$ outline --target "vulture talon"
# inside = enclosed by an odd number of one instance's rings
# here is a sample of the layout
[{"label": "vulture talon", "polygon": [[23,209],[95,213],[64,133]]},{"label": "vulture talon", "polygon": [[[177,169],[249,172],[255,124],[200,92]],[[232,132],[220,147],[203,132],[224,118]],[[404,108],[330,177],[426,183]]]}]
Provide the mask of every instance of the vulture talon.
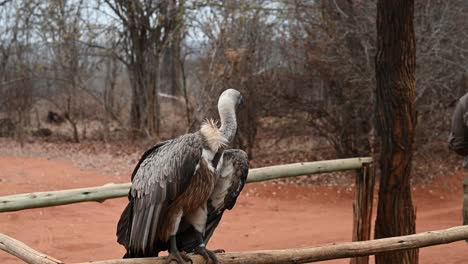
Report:
[{"label": "vulture talon", "polygon": [[170,244],[169,255],[166,259],[164,263],[167,264],[172,263],[170,262],[174,261],[179,264],[186,264],[188,263],[193,264],[193,262],[191,258],[186,254],[179,251],[177,247],[176,238],[175,236],[171,236],[170,239]]},{"label": "vulture talon", "polygon": [[180,256],[188,263],[193,264],[193,262],[191,258],[186,254],[181,252],[179,252]]},{"label": "vulture talon", "polygon": [[223,253],[227,252],[223,249],[215,249],[217,250],[212,250],[212,252],[217,254],[219,253]]},{"label": "vulture talon", "polygon": [[191,258],[185,254],[180,252],[171,252],[167,257],[164,263],[167,264],[172,263],[170,262],[174,261],[179,264],[185,264],[189,263],[192,264],[193,262]]},{"label": "vulture talon", "polygon": [[214,264],[218,264],[220,263],[214,251],[211,251],[207,249],[203,246],[199,246],[195,249],[195,253],[201,255],[205,260],[205,264],[208,264],[210,259],[211,259]]}]

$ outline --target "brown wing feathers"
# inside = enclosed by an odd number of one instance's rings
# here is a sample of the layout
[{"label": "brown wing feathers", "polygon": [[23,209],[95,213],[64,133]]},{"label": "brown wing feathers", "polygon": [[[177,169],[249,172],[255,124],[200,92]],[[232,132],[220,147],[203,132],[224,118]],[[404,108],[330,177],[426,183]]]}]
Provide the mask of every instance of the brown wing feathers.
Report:
[{"label": "brown wing feathers", "polygon": [[155,255],[161,250],[165,250],[165,244],[157,239],[157,227],[160,219],[164,218],[168,207],[175,198],[187,188],[200,160],[202,151],[201,142],[198,134],[188,134],[173,140],[164,142],[156,145],[144,153],[132,175],[132,185],[129,195],[129,203],[122,214],[118,224],[117,231],[118,242],[125,246],[127,250],[126,257],[143,257]]},{"label": "brown wing feathers", "polygon": [[[132,187],[129,193],[129,203],[123,212],[118,224],[117,230],[118,242],[126,247],[127,251],[126,257],[139,257],[156,256],[159,251],[167,250],[167,243],[158,239],[158,222],[166,215],[168,208],[175,198],[186,189],[201,159],[201,141],[196,134],[190,134],[174,140],[164,142],[156,145],[144,153],[132,175]],[[205,243],[209,241],[220,220],[225,209],[232,209],[245,183],[248,172],[248,162],[247,155],[241,150],[225,150],[222,159],[222,166],[232,166],[233,170],[228,177],[230,182],[221,205],[216,208],[209,206],[208,216],[205,234]],[[177,237],[180,250],[193,251],[197,245],[194,238],[194,229],[186,224],[183,219]]]},{"label": "brown wing feathers", "polygon": [[231,160],[234,168],[233,172],[232,183],[225,197],[224,202],[224,208],[231,210],[235,204],[237,199],[245,184],[248,174],[249,167],[249,163],[247,155],[244,151],[240,150],[229,150],[225,152],[226,159]]},{"label": "brown wing feathers", "polygon": [[[235,204],[238,197],[245,184],[247,177],[249,164],[247,155],[244,151],[235,149],[236,150],[228,150],[224,151],[221,172],[228,167],[232,166],[232,172],[228,175],[224,176],[228,179],[222,179],[229,181],[229,186],[225,193],[221,204],[216,206],[216,209],[210,202],[208,205],[208,214],[204,238],[205,245],[207,244],[218,225],[226,209],[231,210]],[[184,227],[177,235],[177,240],[179,249],[192,253],[198,244],[195,235],[195,230],[182,221],[182,226]],[[221,184],[214,188],[224,188],[222,184]]]}]

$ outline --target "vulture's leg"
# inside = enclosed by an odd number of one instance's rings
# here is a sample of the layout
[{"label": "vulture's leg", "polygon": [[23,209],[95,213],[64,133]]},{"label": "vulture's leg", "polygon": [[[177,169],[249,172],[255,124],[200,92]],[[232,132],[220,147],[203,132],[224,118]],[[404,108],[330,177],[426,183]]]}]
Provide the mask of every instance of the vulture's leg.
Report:
[{"label": "vulture's leg", "polygon": [[187,216],[187,220],[192,224],[195,230],[197,242],[197,246],[194,251],[196,253],[203,256],[206,264],[208,264],[210,258],[215,264],[218,264],[219,262],[214,252],[207,249],[205,245],[203,235],[205,231],[206,223],[208,214],[206,205],[199,208],[193,213]]},{"label": "vulture's leg", "polygon": [[176,235],[182,216],[182,211],[178,211],[176,215],[174,215],[174,220],[175,220],[172,224],[171,230],[171,234],[169,239],[170,241],[169,252],[169,256],[165,259],[165,264],[168,264],[174,261],[179,264],[193,263],[190,257],[188,257],[185,253],[181,253],[178,249],[176,239]]},{"label": "vulture's leg", "polygon": [[177,247],[176,238],[175,234],[170,237],[170,241],[169,256],[165,259],[165,264],[168,264],[174,261],[179,264],[193,263],[190,257],[185,254],[180,252]]},{"label": "vulture's leg", "polygon": [[[201,232],[196,231],[198,239],[197,237],[198,242],[199,240],[199,244],[195,249],[195,253],[201,255],[202,255],[205,260],[205,264],[208,264],[210,258],[212,260],[214,264],[219,264],[219,261],[215,253],[220,251],[218,250],[212,251],[207,249],[203,241],[203,236]],[[225,251],[223,250],[222,250],[223,252]]]}]

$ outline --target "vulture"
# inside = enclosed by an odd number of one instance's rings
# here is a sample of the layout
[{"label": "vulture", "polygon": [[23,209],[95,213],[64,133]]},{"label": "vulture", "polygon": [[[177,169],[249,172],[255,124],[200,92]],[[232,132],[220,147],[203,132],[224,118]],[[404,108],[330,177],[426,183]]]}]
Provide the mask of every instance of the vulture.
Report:
[{"label": "vulture", "polygon": [[129,202],[122,214],[117,226],[117,241],[126,248],[125,258],[149,257],[158,256],[159,252],[169,250],[166,263],[174,261],[180,264],[192,261],[184,252],[201,254],[208,263],[208,257],[218,264],[215,251],[207,250],[206,246],[226,209],[232,209],[245,183],[248,172],[248,161],[246,153],[242,150],[226,149],[227,145],[233,141],[237,130],[236,109],[242,104],[243,98],[237,90],[227,89],[220,95],[218,102],[218,108],[221,124],[220,128],[213,120],[205,121],[198,132],[183,135],[177,138],[156,144],[144,153],[133,171],[131,179],[132,184],[128,196]]}]

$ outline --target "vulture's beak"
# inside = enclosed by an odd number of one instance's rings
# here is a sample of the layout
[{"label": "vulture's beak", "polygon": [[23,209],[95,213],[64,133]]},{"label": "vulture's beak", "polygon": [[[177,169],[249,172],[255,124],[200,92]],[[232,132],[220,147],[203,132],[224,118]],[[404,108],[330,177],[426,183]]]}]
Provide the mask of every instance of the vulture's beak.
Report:
[{"label": "vulture's beak", "polygon": [[244,103],[244,97],[241,95],[240,94],[239,101],[239,105],[243,105]]}]

